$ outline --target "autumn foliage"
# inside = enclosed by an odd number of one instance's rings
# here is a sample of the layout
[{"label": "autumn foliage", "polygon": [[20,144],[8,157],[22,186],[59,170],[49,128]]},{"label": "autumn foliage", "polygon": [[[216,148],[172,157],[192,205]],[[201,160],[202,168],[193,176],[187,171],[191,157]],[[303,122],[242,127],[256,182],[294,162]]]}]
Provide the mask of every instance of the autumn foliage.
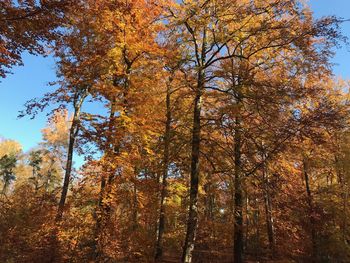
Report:
[{"label": "autumn foliage", "polygon": [[[348,82],[334,77],[330,62],[334,47],[344,40],[339,28],[341,20],[335,17],[314,18],[311,10],[303,1],[289,0],[224,1],[220,0],[181,1],[153,0],[5,1],[0,4],[0,74],[4,78],[11,67],[21,64],[21,52],[26,51],[43,55],[47,49],[55,56],[57,63],[57,79],[51,84],[56,90],[27,102],[20,116],[34,116],[47,108],[51,110],[48,126],[42,130],[43,142],[29,152],[22,152],[19,143],[4,139],[0,140],[0,262],[319,262],[350,262],[349,189],[350,151]],[[84,157],[84,163],[73,165],[77,154]]]}]

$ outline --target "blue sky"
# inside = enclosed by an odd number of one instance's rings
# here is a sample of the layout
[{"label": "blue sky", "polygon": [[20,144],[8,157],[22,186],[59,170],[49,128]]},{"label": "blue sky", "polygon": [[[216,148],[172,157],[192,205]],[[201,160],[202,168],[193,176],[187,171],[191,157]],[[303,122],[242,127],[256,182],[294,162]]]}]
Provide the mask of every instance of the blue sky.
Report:
[{"label": "blue sky", "polygon": [[[315,16],[318,17],[330,15],[335,15],[342,18],[346,19],[350,19],[350,0],[310,0],[309,4],[314,12]],[[340,49],[336,50],[336,54],[334,60],[332,61],[337,64],[334,67],[334,73],[344,78],[349,79],[350,77],[350,46],[348,47],[344,47]],[[350,42],[350,22],[345,22],[342,27],[342,31],[344,35],[348,37]]]},{"label": "blue sky", "polygon": [[41,130],[46,124],[46,114],[39,114],[33,121],[28,118],[17,119],[18,112],[24,108],[23,106],[25,102],[32,98],[41,96],[50,90],[49,86],[46,84],[49,82],[55,80],[55,64],[53,58],[49,57],[34,56],[27,54],[23,55],[24,66],[17,67],[12,70],[13,74],[8,75],[5,79],[1,79],[0,88],[0,112],[1,116],[0,131],[0,136],[18,141],[21,143],[25,151],[37,145],[41,140]]},{"label": "blue sky", "polygon": [[[47,85],[48,82],[55,80],[55,64],[52,57],[37,57],[26,54],[23,55],[24,66],[14,68],[11,75],[4,79],[1,79],[0,86],[0,114],[1,118],[0,127],[0,136],[18,141],[23,145],[23,149],[26,151],[35,146],[41,141],[41,134],[40,130],[46,125],[46,114],[40,114],[36,119],[32,120],[27,118],[17,119],[18,112],[22,109],[25,102],[30,99],[36,97],[40,97],[50,89]],[[328,15],[336,15],[345,19],[350,19],[350,0],[311,0],[310,4],[317,17]],[[350,47],[344,47],[338,50],[334,59],[334,73],[348,79],[350,78]],[[350,38],[350,22],[346,22],[342,27],[342,32]]]}]

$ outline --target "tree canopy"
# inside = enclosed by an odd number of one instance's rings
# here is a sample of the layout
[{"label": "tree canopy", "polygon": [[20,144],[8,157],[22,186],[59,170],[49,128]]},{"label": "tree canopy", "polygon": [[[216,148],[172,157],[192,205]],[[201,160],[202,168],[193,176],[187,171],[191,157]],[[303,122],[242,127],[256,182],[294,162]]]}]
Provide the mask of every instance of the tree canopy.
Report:
[{"label": "tree canopy", "polygon": [[[0,77],[6,77],[13,66],[22,64],[21,55],[24,51],[42,55],[49,51],[57,61],[57,80],[52,83],[53,91],[27,102],[20,116],[34,117],[46,108],[51,110],[47,126],[42,130],[43,140],[35,149],[23,153],[19,144],[5,139],[0,141],[0,171],[2,191],[0,197],[0,261],[5,262],[337,262],[350,262],[350,214],[349,83],[333,75],[331,61],[335,46],[347,41],[339,27],[343,20],[334,16],[317,19],[304,1],[292,0],[199,0],[195,1],[145,0],[5,1],[0,4]],[[85,160],[81,167],[74,165],[75,153],[84,154]],[[104,113],[85,110],[87,102],[104,109]]]}]

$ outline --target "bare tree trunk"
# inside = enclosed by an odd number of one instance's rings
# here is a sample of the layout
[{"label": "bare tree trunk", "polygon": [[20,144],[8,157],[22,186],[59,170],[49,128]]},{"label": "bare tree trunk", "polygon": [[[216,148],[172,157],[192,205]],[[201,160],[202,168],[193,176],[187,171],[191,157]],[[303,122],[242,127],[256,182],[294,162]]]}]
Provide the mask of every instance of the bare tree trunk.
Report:
[{"label": "bare tree trunk", "polygon": [[55,262],[59,261],[59,256],[57,252],[59,244],[57,238],[58,230],[58,226],[61,221],[63,216],[64,208],[69,186],[71,175],[73,160],[75,141],[79,131],[79,127],[81,108],[84,101],[88,94],[88,90],[83,90],[82,93],[76,92],[74,100],[74,113],[71,127],[69,133],[69,140],[67,158],[65,172],[64,181],[63,185],[60,199],[55,219],[56,226],[52,229],[50,244],[50,257],[48,262]]},{"label": "bare tree trunk", "polygon": [[242,263],[243,261],[243,217],[243,191],[242,186],[241,151],[241,120],[238,112],[235,123],[234,148],[234,163],[235,167],[234,178],[234,185],[235,189],[234,200],[234,257],[234,263]]},{"label": "bare tree trunk", "polygon": [[244,242],[243,249],[246,250],[248,246],[248,241],[250,230],[250,219],[249,215],[250,211],[249,201],[249,197],[246,191],[245,193],[245,206],[246,204],[245,213],[246,213],[245,220],[245,226],[246,224],[245,231]]},{"label": "bare tree trunk", "polygon": [[171,118],[171,89],[170,84],[172,80],[170,78],[170,82],[167,86],[166,103],[166,123],[165,127],[164,146],[163,167],[162,180],[160,196],[160,209],[159,220],[158,224],[156,245],[155,262],[162,258],[163,252],[163,236],[165,228],[165,202],[167,191],[167,181],[169,164],[170,144],[170,140]]},{"label": "bare tree trunk", "polygon": [[212,178],[211,180],[212,175],[209,173],[207,176],[207,182],[204,186],[205,196],[205,209],[204,213],[205,213],[206,220],[212,221],[214,218],[214,214],[215,198],[212,192],[213,191],[213,187]]},{"label": "bare tree trunk", "polygon": [[64,181],[60,199],[57,213],[56,218],[57,222],[61,221],[63,214],[66,199],[71,176],[72,165],[73,159],[73,155],[74,147],[76,136],[79,130],[75,121],[74,118],[73,121],[70,131],[69,139],[68,152],[66,165],[65,172]]},{"label": "bare tree trunk", "polygon": [[346,245],[347,241],[347,228],[348,220],[347,211],[348,193],[347,185],[345,183],[342,188],[343,188],[342,199],[343,197],[343,216],[342,229],[342,233],[343,241]]},{"label": "bare tree trunk", "polygon": [[[347,209],[348,191],[346,179],[344,176],[345,170],[344,166],[340,160],[339,161],[338,153],[335,153],[334,159],[335,161],[335,168],[337,176],[337,180],[339,184],[341,189],[342,207],[343,212],[342,217],[341,229],[343,241],[345,243],[347,243],[347,214]],[[339,147],[340,149],[339,143],[337,143],[337,151],[340,151]]]},{"label": "bare tree trunk", "polygon": [[[275,257],[275,247],[274,226],[274,222],[272,212],[272,206],[270,192],[269,181],[269,177],[268,170],[266,162],[263,166],[263,172],[264,192],[264,199],[265,213],[266,219],[265,217],[266,223],[266,227],[268,238],[269,246],[270,252],[271,250],[272,257]],[[263,151],[263,153],[263,159],[267,159]]]},{"label": "bare tree trunk", "polygon": [[[237,108],[234,126],[234,187],[235,191],[234,196],[234,251],[233,251],[235,263],[243,263],[244,246],[243,217],[243,211],[244,201],[242,179],[243,181],[242,156],[242,112],[241,110],[243,102],[242,87],[242,72],[238,72],[238,78],[237,76],[237,72],[235,72],[235,61],[232,57],[231,62],[231,81],[232,89],[234,92],[235,101]],[[244,48],[240,47],[240,52],[243,56],[243,49]]]},{"label": "bare tree trunk", "polygon": [[135,181],[133,183],[132,204],[132,229],[134,232],[137,228],[138,224],[138,205],[137,188],[137,178],[135,174]]},{"label": "bare tree trunk", "polygon": [[255,256],[256,260],[258,260],[260,256],[260,216],[259,199],[257,198],[255,198],[255,206],[256,206],[254,210],[254,224],[256,229],[255,234]]},{"label": "bare tree trunk", "polygon": [[269,191],[266,191],[264,198],[265,212],[266,217],[267,235],[268,235],[269,247],[271,251],[272,255],[272,257],[275,257],[275,245],[273,217],[272,214],[272,209],[271,200],[270,196]]},{"label": "bare tree trunk", "polygon": [[198,74],[198,83],[196,91],[194,102],[194,116],[193,120],[192,141],[191,167],[190,190],[190,203],[188,220],[187,225],[187,229],[184,247],[183,249],[182,262],[187,263],[192,263],[192,253],[194,248],[198,219],[198,198],[199,176],[199,158],[200,150],[201,116],[201,95],[204,84],[205,77],[204,73],[201,69]]},{"label": "bare tree trunk", "polygon": [[303,164],[303,168],[305,184],[309,209],[309,216],[311,233],[312,251],[312,262],[317,262],[318,252],[315,227],[316,224],[314,214],[313,200],[309,179],[309,169],[307,160],[304,157]]},{"label": "bare tree trunk", "polygon": [[81,109],[83,103],[88,93],[87,91],[82,91],[85,92],[81,95],[77,93],[74,102],[74,114],[71,127],[70,126],[69,138],[68,151],[65,172],[64,181],[60,199],[56,216],[56,222],[61,221],[63,214],[66,199],[71,176],[72,167],[73,163],[73,159],[74,149],[76,137],[78,135]]},{"label": "bare tree trunk", "polygon": [[[192,137],[191,165],[190,180],[190,201],[186,235],[183,249],[182,260],[183,263],[192,263],[192,255],[194,248],[197,228],[198,220],[198,199],[199,177],[199,160],[200,152],[201,130],[201,120],[202,94],[205,88],[206,76],[205,72],[206,68],[207,44],[207,28],[204,27],[202,33],[201,41],[202,41],[201,49],[198,49],[197,43],[195,43],[197,79],[197,85],[195,89],[194,108],[193,118]],[[188,31],[192,35],[192,39],[196,39],[196,34],[193,28],[186,21],[185,25]]]}]

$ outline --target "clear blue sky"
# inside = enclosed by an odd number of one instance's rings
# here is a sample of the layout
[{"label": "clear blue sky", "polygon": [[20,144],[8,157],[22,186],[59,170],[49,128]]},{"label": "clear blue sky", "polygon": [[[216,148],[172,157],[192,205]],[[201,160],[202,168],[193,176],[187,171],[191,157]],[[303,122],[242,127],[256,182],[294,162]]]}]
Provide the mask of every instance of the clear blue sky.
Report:
[{"label": "clear blue sky", "polygon": [[[335,15],[342,18],[346,19],[350,19],[350,0],[310,0],[309,3],[316,17],[320,17],[330,15]],[[344,78],[349,79],[350,77],[350,46],[348,47],[344,47],[340,49],[336,50],[336,54],[333,60],[336,64],[334,67],[334,73]],[[348,37],[350,42],[350,22],[345,22],[342,27],[342,31],[344,35]]]},{"label": "clear blue sky", "polygon": [[28,118],[17,119],[18,112],[24,108],[23,106],[25,102],[32,98],[41,96],[51,90],[47,84],[49,82],[55,80],[55,64],[53,58],[48,57],[34,56],[27,54],[23,55],[24,66],[17,67],[12,70],[13,74],[8,75],[5,79],[1,79],[0,88],[0,113],[1,117],[0,128],[0,136],[18,141],[21,143],[25,151],[37,145],[41,140],[41,130],[46,124],[46,114],[39,114],[33,121]]},{"label": "clear blue sky", "polygon": [[[24,53],[24,67],[17,67],[13,69],[13,74],[8,76],[6,79],[2,79],[0,85],[0,114],[1,118],[0,127],[0,136],[18,141],[23,145],[23,149],[26,151],[35,146],[41,141],[41,134],[40,130],[46,125],[46,118],[45,114],[39,115],[36,119],[32,120],[25,118],[17,120],[18,111],[23,110],[23,104],[31,98],[40,96],[49,91],[48,82],[55,80],[55,65],[53,59],[49,57],[45,58],[41,57],[34,57]],[[350,0],[311,0],[310,4],[315,13],[316,17],[328,15],[336,15],[346,19],[350,19]],[[350,78],[350,48],[345,48],[336,51],[337,53],[333,61],[338,65],[334,66],[334,73],[348,79]],[[344,34],[350,38],[350,21],[343,25],[342,30]]]}]

